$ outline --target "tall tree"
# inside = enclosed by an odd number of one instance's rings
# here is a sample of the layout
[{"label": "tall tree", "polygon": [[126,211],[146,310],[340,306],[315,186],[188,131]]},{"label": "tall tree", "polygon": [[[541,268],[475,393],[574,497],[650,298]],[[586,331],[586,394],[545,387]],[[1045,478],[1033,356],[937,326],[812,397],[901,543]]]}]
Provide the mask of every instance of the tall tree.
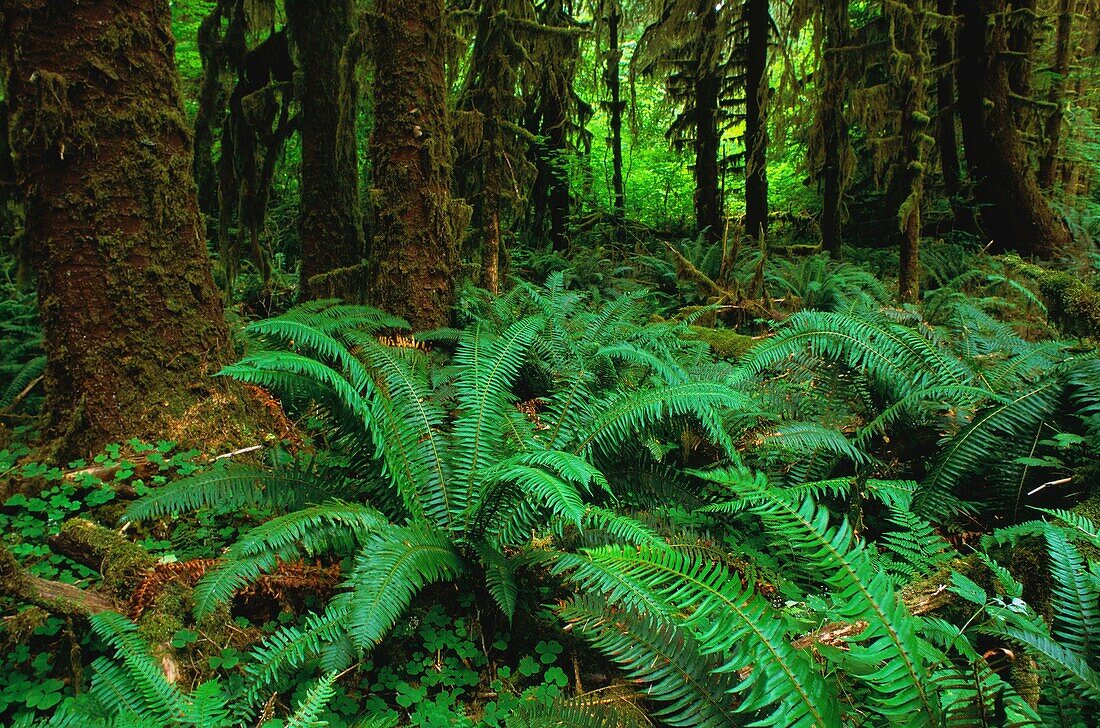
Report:
[{"label": "tall tree", "polygon": [[1046,189],[1052,188],[1058,175],[1058,158],[1061,148],[1061,135],[1065,104],[1064,98],[1068,87],[1070,67],[1072,29],[1075,3],[1071,0],[1058,0],[1058,11],[1053,62],[1051,68],[1053,76],[1048,99],[1050,109],[1044,125],[1045,148],[1042,154],[1038,175],[1039,184]]},{"label": "tall tree", "polygon": [[926,75],[929,64],[925,34],[928,18],[927,0],[917,0],[904,4],[887,0],[885,11],[890,31],[890,44],[887,64],[890,69],[894,96],[900,115],[898,126],[900,149],[891,173],[895,198],[898,202],[898,220],[900,237],[899,299],[909,302],[917,302],[920,281],[919,250],[921,234],[921,212],[924,196],[925,158],[926,142],[932,141],[927,132],[930,121],[926,106]]},{"label": "tall tree", "polygon": [[285,0],[288,28],[299,71],[296,87],[300,97],[301,113],[298,125],[302,147],[300,228],[302,253],[300,290],[302,298],[359,296],[360,277],[345,272],[361,262],[364,252],[363,231],[358,189],[358,167],[355,127],[357,115],[358,89],[355,70],[362,45],[361,37],[354,32],[355,9],[353,0]]},{"label": "tall tree", "polygon": [[843,199],[854,160],[850,142],[846,110],[852,66],[850,40],[849,0],[826,0],[820,3],[817,30],[821,49],[818,70],[821,81],[818,93],[817,118],[811,138],[811,152],[814,158],[820,160],[817,174],[822,186],[822,203],[821,226],[823,248],[834,258],[840,257],[845,211]]},{"label": "tall tree", "polygon": [[951,206],[956,229],[975,232],[976,226],[971,209],[963,200],[963,181],[959,153],[957,125],[955,79],[956,37],[958,29],[954,17],[956,0],[937,0],[936,10],[939,20],[935,32],[936,101],[936,140],[945,195]]},{"label": "tall tree", "polygon": [[1029,255],[1049,257],[1071,244],[1069,232],[1043,195],[1031,166],[1013,114],[1013,92],[1010,80],[1009,29],[1006,0],[958,0],[962,23],[958,38],[957,86],[959,91],[958,106],[963,132],[965,152],[984,231],[992,240],[994,250],[1014,249]]},{"label": "tall tree", "polygon": [[768,142],[767,121],[768,102],[770,93],[768,73],[768,49],[771,32],[771,19],[768,0],[747,0],[744,6],[746,41],[744,45],[745,95],[745,131],[744,135],[745,157],[745,230],[750,235],[755,236],[767,230],[768,216],[767,146]]},{"label": "tall tree", "polygon": [[189,126],[182,109],[168,0],[77,0],[61,4],[47,0],[22,0],[0,6],[0,60],[11,110],[10,139],[27,214],[26,243],[36,276],[48,357],[46,376],[46,432],[59,443],[59,456],[84,455],[121,436],[162,436],[164,426],[211,392],[207,373],[230,353],[221,302],[211,277],[193,177]]},{"label": "tall tree", "polygon": [[393,0],[375,6],[372,50],[375,72],[373,95],[375,121],[370,148],[377,216],[368,270],[368,298],[371,303],[407,319],[416,328],[440,327],[449,321],[457,269],[457,244],[469,219],[469,208],[450,194],[452,151],[447,102],[446,49],[443,0]]},{"label": "tall tree", "polygon": [[610,136],[609,141],[612,153],[612,176],[613,214],[617,239],[620,245],[625,245],[625,190],[623,172],[623,142],[622,135],[623,115],[626,105],[621,93],[620,64],[623,53],[621,45],[621,26],[623,21],[621,0],[603,0],[601,5],[606,22],[608,37],[608,46],[605,56],[604,80],[609,96],[604,105],[607,112]]},{"label": "tall tree", "polygon": [[705,233],[707,239],[713,243],[721,238],[724,225],[724,197],[720,181],[720,165],[719,154],[723,130],[729,124],[731,103],[722,104],[725,80],[733,75],[732,50],[732,12],[727,6],[701,0],[668,0],[657,4],[657,17],[643,32],[633,59],[635,66],[643,74],[663,78],[667,91],[680,110],[668,132],[669,139],[678,150],[690,145],[693,151],[695,230]]}]

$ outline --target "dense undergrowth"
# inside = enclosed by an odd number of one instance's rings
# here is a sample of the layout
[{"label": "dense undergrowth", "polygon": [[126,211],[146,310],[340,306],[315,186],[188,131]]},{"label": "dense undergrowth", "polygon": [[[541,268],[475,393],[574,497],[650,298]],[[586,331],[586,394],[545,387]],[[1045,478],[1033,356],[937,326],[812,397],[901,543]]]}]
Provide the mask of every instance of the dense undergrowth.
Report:
[{"label": "dense undergrowth", "polygon": [[[780,258],[746,249],[732,272],[715,270],[722,257],[694,242],[673,255],[637,256],[632,264],[534,255],[518,262],[530,278],[499,297],[468,289],[457,310],[461,328],[414,333],[385,312],[323,300],[253,320],[240,331],[241,360],[221,373],[257,388],[289,418],[282,441],[220,459],[170,443],[128,443],[65,470],[36,465],[22,435],[32,424],[40,342],[30,300],[10,295],[0,312],[3,352],[0,410],[12,426],[0,466],[12,494],[2,508],[5,578],[34,578],[86,587],[129,612],[101,611],[88,619],[40,600],[5,603],[0,721],[13,725],[392,725],[581,726],[1088,725],[1100,704],[1100,495],[1100,359],[1071,309],[1048,313],[1049,293],[1020,264],[959,245],[930,246],[925,255],[929,288],[920,306],[896,306],[877,274],[891,264],[855,250],[844,265],[820,256]],[[96,534],[83,553],[70,546],[78,531]],[[706,280],[732,293],[716,305]]]}]

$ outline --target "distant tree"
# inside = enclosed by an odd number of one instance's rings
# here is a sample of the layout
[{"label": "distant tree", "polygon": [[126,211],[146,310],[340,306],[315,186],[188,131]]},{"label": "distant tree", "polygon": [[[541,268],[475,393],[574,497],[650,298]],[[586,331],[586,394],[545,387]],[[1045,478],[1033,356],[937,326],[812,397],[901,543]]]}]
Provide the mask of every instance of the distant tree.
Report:
[{"label": "distant tree", "polygon": [[822,202],[821,225],[823,247],[834,258],[839,257],[842,243],[842,228],[845,221],[844,193],[855,161],[851,148],[846,111],[853,61],[850,47],[851,31],[848,0],[826,0],[818,4],[819,17],[817,21],[818,44],[820,48],[818,71],[820,81],[817,99],[817,118],[811,136],[811,151],[820,166],[815,172],[822,185]]},{"label": "distant tree", "polygon": [[181,101],[168,0],[98,0],[60,5],[50,0],[27,0],[0,5],[0,64],[11,109],[10,136],[17,182],[26,208],[25,246],[36,276],[47,349],[45,432],[57,442],[59,457],[85,455],[125,436],[164,436],[165,426],[211,393],[212,383],[205,376],[231,356],[221,300],[212,281],[192,171],[191,138]]},{"label": "distant tree", "polygon": [[[721,180],[722,169],[740,169],[745,175],[746,207],[746,232],[754,235],[767,225],[767,128],[766,119],[768,94],[767,57],[771,21],[766,0],[747,0],[735,4],[715,3],[704,0],[665,0],[656,4],[655,18],[641,35],[634,58],[635,69],[647,76],[663,78],[667,92],[680,109],[667,135],[677,149],[691,145],[694,161],[696,227],[712,242],[722,238],[725,225],[725,203]],[[743,151],[720,158],[723,137],[743,123]]]}]

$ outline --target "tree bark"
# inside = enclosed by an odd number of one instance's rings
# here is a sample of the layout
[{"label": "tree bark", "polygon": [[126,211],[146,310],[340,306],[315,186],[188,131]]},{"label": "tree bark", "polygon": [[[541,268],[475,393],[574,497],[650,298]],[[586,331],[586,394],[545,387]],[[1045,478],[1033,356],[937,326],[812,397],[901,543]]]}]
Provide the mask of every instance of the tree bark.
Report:
[{"label": "tree bark", "polygon": [[26,243],[35,269],[48,358],[46,373],[46,434],[56,440],[58,458],[86,455],[124,437],[163,435],[163,426],[212,392],[207,374],[231,355],[221,302],[212,281],[192,172],[191,139],[182,107],[168,0],[73,0],[64,4],[42,0],[15,0],[0,9],[0,57],[12,110],[11,143],[16,155],[18,182],[27,203]]},{"label": "tree bark", "polygon": [[719,181],[719,168],[718,159],[720,140],[718,125],[718,113],[721,88],[721,77],[712,60],[717,54],[717,9],[709,3],[702,19],[703,50],[698,57],[698,76],[695,82],[694,93],[695,134],[694,147],[695,161],[694,165],[696,230],[704,233],[709,242],[718,242],[722,235],[723,207]]},{"label": "tree bark", "polygon": [[223,69],[226,62],[222,26],[224,16],[225,0],[220,0],[200,24],[197,35],[197,45],[203,71],[194,128],[193,171],[197,186],[200,209],[206,215],[216,219],[218,215],[218,179],[213,154],[215,131],[224,123],[226,96],[223,80]]},{"label": "tree bark", "polygon": [[[955,61],[957,28],[951,22],[944,22],[936,32],[935,64],[939,74],[936,83],[937,115],[936,124],[936,138],[945,195],[948,199],[952,209],[955,229],[976,232],[977,225],[972,212],[963,202],[963,187],[956,122],[955,74],[952,67]],[[937,0],[937,13],[944,18],[953,18],[955,11],[955,0]]]},{"label": "tree bark", "polygon": [[823,248],[834,258],[840,257],[844,219],[843,195],[847,184],[851,153],[845,107],[848,95],[849,67],[844,50],[850,42],[849,0],[827,0],[821,7],[824,39],[820,70],[824,79],[820,93],[819,121],[823,159],[821,173],[823,192],[821,227]]},{"label": "tree bark", "polygon": [[1009,73],[1005,55],[1008,50],[1008,31],[1005,20],[1006,0],[958,0],[963,22],[958,38],[959,63],[957,68],[958,106],[963,132],[965,150],[976,200],[981,206],[981,221],[986,234],[991,237],[993,251],[1012,249],[1028,255],[1051,257],[1071,243],[1069,232],[1043,196],[1028,162],[1027,152],[1017,129],[1012,109]]},{"label": "tree bark", "polygon": [[364,251],[362,218],[359,204],[356,129],[358,91],[355,73],[359,51],[353,23],[355,13],[353,0],[287,0],[286,5],[288,29],[299,69],[295,84],[301,103],[299,129],[302,148],[300,225],[302,253],[300,280],[300,296],[302,300],[325,297],[360,298],[359,276],[330,274],[361,263]]},{"label": "tree bark", "polygon": [[447,102],[443,0],[404,0],[376,5],[373,51],[375,67],[374,100],[375,125],[370,142],[377,216],[369,270],[369,302],[408,320],[416,328],[441,327],[449,322],[457,263],[457,242],[469,218],[469,209],[460,201],[451,199],[449,185],[452,161]]},{"label": "tree bark", "polygon": [[768,64],[768,44],[771,23],[768,0],[748,0],[746,7],[748,34],[746,52],[745,115],[745,232],[754,237],[766,233],[768,224],[767,136],[767,114],[769,93]]},{"label": "tree bark", "polygon": [[1070,61],[1070,50],[1074,4],[1071,0],[1059,0],[1059,13],[1057,21],[1053,64],[1051,69],[1054,75],[1049,94],[1049,100],[1054,106],[1047,117],[1044,128],[1045,150],[1040,161],[1038,179],[1040,186],[1046,189],[1052,188],[1058,175],[1058,159],[1061,146],[1061,134]]},{"label": "tree bark", "polygon": [[608,21],[609,44],[605,72],[605,80],[610,96],[608,107],[612,157],[613,216],[615,224],[617,242],[622,246],[626,244],[625,225],[625,193],[623,169],[622,120],[626,104],[622,99],[619,66],[622,55],[620,44],[620,35],[621,9],[618,0],[609,0]]},{"label": "tree bark", "polygon": [[901,148],[893,176],[897,200],[900,244],[899,299],[913,304],[918,300],[920,279],[919,251],[921,232],[921,211],[924,193],[925,152],[929,120],[926,107],[926,90],[927,52],[925,40],[927,17],[925,0],[916,0],[904,6],[891,4],[887,12],[892,32],[892,47],[890,51],[898,60],[893,68],[895,91],[901,114],[900,130]]}]

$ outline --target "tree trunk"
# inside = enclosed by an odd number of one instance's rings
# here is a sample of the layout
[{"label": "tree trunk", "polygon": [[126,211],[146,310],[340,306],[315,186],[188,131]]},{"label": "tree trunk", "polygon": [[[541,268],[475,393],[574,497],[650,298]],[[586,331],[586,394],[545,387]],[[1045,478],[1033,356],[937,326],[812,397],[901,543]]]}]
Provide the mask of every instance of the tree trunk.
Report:
[{"label": "tree trunk", "polygon": [[450,196],[451,151],[445,68],[444,0],[403,0],[376,5],[373,51],[375,67],[374,98],[375,125],[371,139],[371,156],[377,221],[369,265],[369,301],[383,309],[406,318],[415,328],[439,327],[449,323],[457,263],[457,242],[470,216],[467,206]]},{"label": "tree trunk", "polygon": [[748,35],[746,53],[745,110],[745,191],[746,199],[745,232],[754,237],[766,233],[768,224],[767,135],[767,113],[769,92],[768,65],[768,44],[771,23],[768,0],[748,0],[746,8]]},{"label": "tree trunk", "polygon": [[719,183],[719,168],[718,159],[720,140],[718,125],[718,112],[721,87],[721,78],[712,58],[717,54],[717,9],[709,4],[702,21],[704,50],[698,57],[698,76],[695,81],[694,93],[695,135],[694,145],[695,161],[694,165],[696,230],[700,232],[705,231],[706,239],[711,243],[719,241],[722,235],[723,207]]},{"label": "tree trunk", "polygon": [[358,90],[355,78],[359,49],[353,26],[354,0],[287,0],[286,8],[290,38],[295,50],[300,76],[295,80],[301,102],[299,129],[302,148],[300,225],[302,254],[299,294],[303,300],[324,297],[356,298],[360,295],[359,277],[350,275],[325,275],[360,264],[364,252],[362,219],[359,204],[356,129]]},{"label": "tree trunk", "polygon": [[927,53],[925,39],[927,16],[925,0],[916,0],[904,6],[892,5],[887,12],[892,30],[893,52],[901,64],[893,69],[895,92],[901,113],[900,134],[901,148],[893,176],[898,201],[898,216],[900,243],[899,299],[913,304],[918,300],[920,279],[919,251],[921,231],[921,212],[924,188],[925,151],[929,119],[926,106],[926,91]]},{"label": "tree trunk", "polygon": [[1004,14],[1006,0],[958,0],[963,22],[958,39],[959,64],[957,68],[958,106],[963,132],[965,151],[976,200],[981,206],[981,221],[995,251],[1013,249],[1025,254],[1050,257],[1070,244],[1069,232],[1056,216],[1041,191],[1028,163],[1027,153],[1015,124],[1007,63],[1008,35]]},{"label": "tree trunk", "polygon": [[821,5],[824,40],[821,63],[821,72],[824,79],[820,95],[820,127],[823,161],[821,173],[823,192],[821,227],[823,248],[834,258],[840,257],[844,219],[843,196],[849,175],[851,151],[845,109],[848,93],[849,65],[845,56],[850,37],[849,0],[829,0]]},{"label": "tree trunk", "polygon": [[221,0],[201,22],[197,35],[197,45],[203,71],[194,128],[194,142],[193,169],[198,191],[199,205],[204,214],[216,219],[218,215],[218,185],[217,172],[213,156],[215,132],[224,122],[226,97],[222,74],[225,63],[225,48],[222,36],[222,26],[225,0]]},{"label": "tree trunk", "polygon": [[27,203],[26,239],[37,281],[48,359],[46,374],[46,433],[58,442],[57,457],[84,456],[126,436],[164,436],[164,425],[210,394],[211,386],[205,375],[231,355],[221,301],[212,282],[192,172],[191,139],[181,103],[168,0],[74,0],[63,4],[45,0],[8,1],[0,13],[0,56],[12,110],[11,137],[19,183]]},{"label": "tree trunk", "polygon": [[[956,122],[955,76],[951,66],[955,59],[955,40],[957,29],[952,23],[943,23],[936,33],[936,49],[935,62],[939,75],[936,82],[937,110],[937,122],[936,137],[945,195],[948,199],[952,209],[955,229],[974,232],[977,227],[971,211],[964,203],[963,190]],[[937,12],[941,17],[952,18],[955,12],[955,0],[937,0]]]},{"label": "tree trunk", "polygon": [[619,66],[622,55],[620,44],[620,35],[621,9],[618,0],[610,0],[608,18],[609,46],[605,71],[605,79],[610,95],[610,101],[608,107],[612,157],[613,216],[616,228],[616,238],[621,247],[625,245],[625,193],[623,172],[622,123],[623,114],[626,104],[622,99]]},{"label": "tree trunk", "polygon": [[1051,85],[1049,100],[1054,107],[1050,112],[1045,122],[1044,133],[1046,147],[1041,159],[1038,175],[1039,185],[1045,189],[1052,188],[1057,177],[1058,167],[1058,158],[1061,146],[1061,134],[1070,60],[1070,49],[1074,9],[1072,0],[1059,0],[1059,13],[1057,23],[1054,56],[1052,68],[1054,75]]}]

